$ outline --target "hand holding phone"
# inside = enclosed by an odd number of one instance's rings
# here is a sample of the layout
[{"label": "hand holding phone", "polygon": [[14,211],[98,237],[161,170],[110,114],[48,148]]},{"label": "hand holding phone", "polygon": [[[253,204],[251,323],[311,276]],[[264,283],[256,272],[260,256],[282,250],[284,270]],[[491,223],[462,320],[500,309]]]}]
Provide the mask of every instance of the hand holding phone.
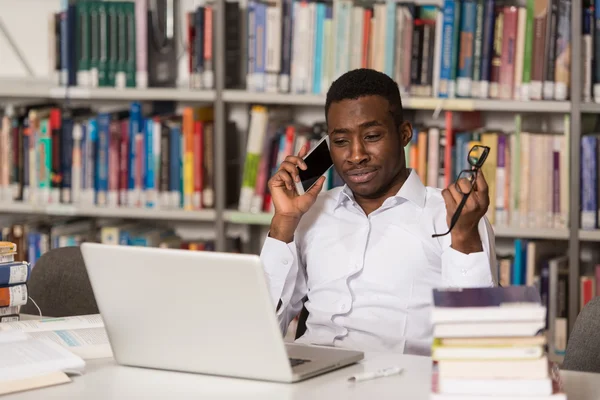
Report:
[{"label": "hand holding phone", "polygon": [[282,162],[278,171],[269,181],[269,186],[276,215],[299,220],[303,214],[307,212],[316,200],[317,196],[321,190],[325,179],[323,175],[332,165],[329,153],[328,139],[326,135],[309,153],[306,146],[295,156],[289,156]]}]

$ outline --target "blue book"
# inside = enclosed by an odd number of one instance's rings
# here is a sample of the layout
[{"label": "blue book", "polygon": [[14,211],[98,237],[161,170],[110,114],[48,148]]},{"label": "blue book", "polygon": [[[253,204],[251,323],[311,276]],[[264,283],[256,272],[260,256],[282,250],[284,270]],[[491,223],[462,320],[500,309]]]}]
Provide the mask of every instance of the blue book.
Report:
[{"label": "blue book", "polygon": [[[130,195],[135,190],[136,162],[136,150],[135,139],[137,134],[143,132],[141,124],[142,123],[141,104],[138,102],[132,102],[130,106],[129,131],[129,155],[128,159],[129,163],[128,168],[128,188]],[[132,201],[128,200],[131,206]]]},{"label": "blue book", "polygon": [[145,141],[144,139],[146,157],[144,179],[144,187],[146,195],[146,207],[154,207],[155,198],[153,196],[155,188],[155,167],[153,141],[154,130],[153,120],[148,117],[145,121],[145,126],[144,130],[145,136]]},{"label": "blue book", "polygon": [[440,70],[439,92],[438,96],[442,98],[446,98],[450,97],[451,74],[453,66],[453,59],[452,57],[454,41],[454,22],[458,7],[459,7],[456,0],[445,0],[443,8],[442,41],[441,65]]},{"label": "blue book", "polygon": [[477,10],[476,2],[472,0],[465,0],[462,4],[461,16],[460,39],[460,43],[471,43],[471,46],[465,46],[465,48],[460,48],[459,52],[459,56],[457,80],[457,97],[471,97],[471,89],[473,74],[473,42],[476,28]]},{"label": "blue book", "polygon": [[[394,76],[394,63],[396,43],[396,3],[394,0],[386,0],[386,23],[385,42],[384,65],[384,73],[393,78]],[[352,19],[352,14],[350,14],[350,22]]]},{"label": "blue book", "polygon": [[597,213],[598,208],[597,189],[597,158],[598,154],[597,147],[597,136],[586,135],[581,137],[581,225],[581,229],[588,230],[596,229]]},{"label": "blue book", "polygon": [[180,207],[180,202],[178,198],[179,194],[181,178],[181,167],[180,169],[181,161],[181,150],[180,146],[181,142],[181,127],[177,125],[171,126],[169,141],[170,141],[169,148],[169,189],[171,201],[169,205],[176,207]]},{"label": "blue book", "polygon": [[514,243],[514,248],[515,252],[514,261],[512,265],[511,278],[511,284],[517,286],[524,285],[526,277],[525,278],[526,270],[526,265],[527,259],[526,255],[527,241],[520,239],[516,239]]},{"label": "blue book", "polygon": [[103,206],[107,204],[108,186],[108,175],[109,153],[109,145],[110,123],[111,117],[109,113],[99,113],[97,119],[98,123],[97,132],[97,145],[96,172],[97,176],[96,199],[97,205]]},{"label": "blue book", "polygon": [[494,13],[494,6],[495,8],[494,0],[486,0],[484,11],[483,32],[480,71],[480,81],[481,79],[479,97],[484,98],[488,98],[491,67],[492,49],[494,38],[494,28],[495,24]]},{"label": "blue book", "polygon": [[0,264],[0,286],[4,286],[18,284],[27,282],[29,278],[31,270],[31,266],[28,262],[20,261],[11,262],[5,263]]}]

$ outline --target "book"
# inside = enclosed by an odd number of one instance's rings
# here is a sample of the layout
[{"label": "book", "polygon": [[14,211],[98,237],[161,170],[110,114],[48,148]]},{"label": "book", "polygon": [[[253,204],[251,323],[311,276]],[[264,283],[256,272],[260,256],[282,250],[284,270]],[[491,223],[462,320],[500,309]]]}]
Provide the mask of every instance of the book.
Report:
[{"label": "book", "polygon": [[13,393],[43,387],[71,382],[67,374],[83,374],[86,365],[84,360],[53,341],[33,338],[23,332],[17,331],[0,332],[0,353],[2,357],[0,364],[0,394]]},{"label": "book", "polygon": [[433,296],[434,308],[432,312],[433,323],[479,322],[520,321],[539,321],[545,319],[546,309],[542,306],[539,291],[533,286],[510,286],[508,287],[453,289],[434,289]]},{"label": "book", "polygon": [[98,313],[90,315],[56,318],[45,318],[37,320],[27,320],[0,324],[0,335],[12,333],[13,334],[20,333],[25,334],[28,338],[57,344],[77,356],[85,360],[112,357],[112,351],[102,319]]}]

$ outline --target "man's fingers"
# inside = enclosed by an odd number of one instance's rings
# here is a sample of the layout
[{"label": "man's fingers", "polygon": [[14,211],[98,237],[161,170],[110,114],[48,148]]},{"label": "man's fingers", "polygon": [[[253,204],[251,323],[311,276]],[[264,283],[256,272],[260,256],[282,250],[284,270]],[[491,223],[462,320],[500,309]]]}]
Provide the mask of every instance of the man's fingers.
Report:
[{"label": "man's fingers", "polygon": [[315,197],[319,194],[323,187],[323,185],[325,181],[325,177],[321,176],[315,183],[305,194]]},{"label": "man's fingers", "polygon": [[280,171],[284,171],[288,173],[292,178],[294,180],[299,183],[300,179],[298,169],[295,164],[292,163],[288,161],[285,161],[281,163],[280,167]]},{"label": "man's fingers", "polygon": [[298,158],[303,158],[308,153],[309,145],[307,142],[300,150],[298,154]]},{"label": "man's fingers", "polygon": [[283,182],[283,183],[288,190],[292,190],[294,187],[293,179],[287,171],[283,169],[280,169],[273,177],[273,186],[279,186],[277,181]]},{"label": "man's fingers", "polygon": [[300,155],[303,152],[299,152],[299,156],[287,156],[284,161],[296,166],[301,169],[305,170],[306,168],[306,164]]},{"label": "man's fingers", "polygon": [[453,183],[452,185],[451,183],[447,189],[454,200],[454,201],[457,205],[462,200],[463,194],[458,191],[455,184]]},{"label": "man's fingers", "polygon": [[450,192],[449,189],[445,189],[443,190],[442,191],[442,195],[444,199],[447,209],[448,210],[452,210],[452,211],[456,209],[457,205],[456,201],[455,201],[453,196]]},{"label": "man's fingers", "polygon": [[476,190],[483,193],[487,194],[488,192],[488,185],[483,173],[484,172],[480,169],[477,174],[476,185]]}]

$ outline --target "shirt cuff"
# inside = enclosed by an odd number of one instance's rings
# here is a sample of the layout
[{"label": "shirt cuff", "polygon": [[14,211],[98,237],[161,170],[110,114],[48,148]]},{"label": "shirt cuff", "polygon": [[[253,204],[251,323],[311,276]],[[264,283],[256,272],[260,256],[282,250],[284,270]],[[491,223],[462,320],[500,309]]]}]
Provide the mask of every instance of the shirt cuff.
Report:
[{"label": "shirt cuff", "polygon": [[273,302],[277,305],[284,289],[287,280],[295,281],[296,278],[289,276],[296,257],[296,242],[286,243],[270,237],[266,237],[260,256]]},{"label": "shirt cuff", "polygon": [[451,247],[447,247],[442,255],[442,278],[445,285],[452,287],[487,287],[494,286],[493,282],[489,256],[485,251],[467,254],[457,251]]}]

